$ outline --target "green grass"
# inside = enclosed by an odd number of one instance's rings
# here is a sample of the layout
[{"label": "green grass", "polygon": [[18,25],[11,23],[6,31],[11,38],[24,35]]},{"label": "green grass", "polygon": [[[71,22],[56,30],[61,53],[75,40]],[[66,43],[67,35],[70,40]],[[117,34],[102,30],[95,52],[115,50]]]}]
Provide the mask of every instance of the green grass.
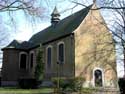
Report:
[{"label": "green grass", "polygon": [[43,94],[52,93],[53,91],[53,89],[52,88],[48,88],[36,89],[24,89],[10,88],[0,88],[0,94]]}]

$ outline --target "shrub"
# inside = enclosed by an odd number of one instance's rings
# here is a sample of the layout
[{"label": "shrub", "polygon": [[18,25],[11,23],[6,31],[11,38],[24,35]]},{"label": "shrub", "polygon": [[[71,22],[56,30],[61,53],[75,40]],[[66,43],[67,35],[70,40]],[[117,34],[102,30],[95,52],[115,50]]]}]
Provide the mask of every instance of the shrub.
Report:
[{"label": "shrub", "polygon": [[43,55],[43,47],[41,45],[38,50],[36,61],[35,74],[35,79],[38,81],[42,81],[44,76],[44,68]]},{"label": "shrub", "polygon": [[121,94],[125,94],[125,78],[120,78],[119,81],[118,81]]},{"label": "shrub", "polygon": [[83,84],[85,80],[83,77],[76,77],[74,80],[74,87],[75,91],[78,91],[82,89]]},{"label": "shrub", "polygon": [[19,79],[18,81],[19,87],[25,89],[36,88],[37,84],[37,83],[36,79]]},{"label": "shrub", "polygon": [[92,88],[82,88],[82,93],[88,94],[92,94],[93,91],[93,94],[97,93],[95,92],[99,90],[98,89]]},{"label": "shrub", "polygon": [[68,78],[58,78],[60,79],[56,78],[53,78],[52,80],[56,87],[57,87],[58,81],[59,79],[59,88],[61,88],[63,90],[68,90],[66,89],[71,90],[72,90],[73,86],[74,82],[73,84],[73,79],[68,79],[70,78],[66,79]]},{"label": "shrub", "polygon": [[59,79],[59,87],[64,91],[78,91],[82,89],[82,85],[83,85],[85,79],[82,77],[77,77],[75,78],[61,78],[57,79],[59,78],[54,78],[52,79],[53,83],[57,86],[58,82]]}]

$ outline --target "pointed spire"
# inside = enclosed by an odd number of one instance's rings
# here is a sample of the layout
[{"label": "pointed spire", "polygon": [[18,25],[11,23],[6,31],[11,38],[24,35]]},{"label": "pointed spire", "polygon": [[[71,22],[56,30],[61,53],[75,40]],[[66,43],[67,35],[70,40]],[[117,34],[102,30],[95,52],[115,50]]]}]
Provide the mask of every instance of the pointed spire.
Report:
[{"label": "pointed spire", "polygon": [[60,19],[59,20],[60,15],[56,7],[56,5],[51,15],[52,16],[51,21],[52,24],[54,24],[58,23]]},{"label": "pointed spire", "polygon": [[96,3],[96,0],[93,0],[93,4]]},{"label": "pointed spire", "polygon": [[60,16],[59,12],[58,11],[56,5],[55,7],[51,15],[51,16],[54,15],[59,15]]}]

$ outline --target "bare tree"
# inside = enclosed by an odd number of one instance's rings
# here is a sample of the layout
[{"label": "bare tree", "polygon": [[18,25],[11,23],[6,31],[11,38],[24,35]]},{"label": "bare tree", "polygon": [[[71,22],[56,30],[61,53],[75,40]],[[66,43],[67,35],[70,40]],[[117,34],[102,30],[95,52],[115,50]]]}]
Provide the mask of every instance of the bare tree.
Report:
[{"label": "bare tree", "polygon": [[[42,2],[44,1],[38,0],[0,0],[0,29],[1,27],[0,32],[0,48],[3,48],[9,40],[9,37],[11,37],[11,34],[15,32],[12,31],[15,31],[17,26],[17,22],[18,24],[16,17],[18,11],[18,15],[21,14],[19,15],[24,15],[29,22],[30,19],[30,21],[35,23],[36,20],[34,19],[41,18],[39,19],[43,18],[44,10],[44,8]],[[2,56],[0,54],[0,60]],[[0,52],[1,54],[1,50]]]},{"label": "bare tree", "polygon": [[[124,59],[120,61],[123,61],[124,63],[124,74],[125,72],[125,0],[93,0],[93,3],[97,3],[98,4],[98,8],[94,9],[91,10],[96,10],[100,9],[103,10],[108,11],[109,14],[112,14],[112,18],[108,23],[109,27],[110,26],[109,30],[112,32],[114,39],[114,40],[116,44],[116,45],[121,46],[116,49],[118,53],[120,49],[121,50],[122,50],[123,53],[122,54],[124,55]],[[75,4],[75,7],[79,5],[84,7],[88,7],[87,6],[85,3],[81,3],[81,1],[86,1],[87,3],[87,0],[71,0],[69,1]],[[100,24],[107,25],[103,23],[102,23]],[[117,54],[121,55],[120,53]]]},{"label": "bare tree", "polygon": [[[1,29],[0,32],[1,38],[0,36],[0,45],[2,45],[1,42],[5,41],[5,39],[8,39],[6,38],[11,36],[6,36],[10,33],[7,31],[11,31],[11,33],[15,33],[12,31],[16,31],[17,28],[16,28],[19,22],[18,20],[17,22],[17,15],[23,15],[23,18],[21,19],[26,19],[28,23],[29,20],[32,26],[36,21],[37,21],[41,19],[43,19],[43,17],[45,10],[43,2],[47,3],[45,1],[39,0],[0,0],[0,28],[7,28],[5,29]],[[9,29],[9,30],[6,29],[10,28]]]},{"label": "bare tree", "polygon": [[[117,9],[112,10],[114,14],[115,18],[114,23],[112,26],[113,29],[112,32],[115,37],[114,39],[115,39],[116,44],[117,44],[122,47],[124,58],[123,60],[124,64],[124,77],[125,75],[125,8],[121,8],[123,9],[115,10]],[[123,0],[118,0],[117,2],[113,3],[114,6],[123,7],[125,6],[125,1]]]},{"label": "bare tree", "polygon": [[25,12],[29,13],[31,15],[35,15],[40,16],[39,11],[40,13],[41,7],[37,6],[39,5],[37,4],[41,2],[38,0],[0,0],[0,12],[5,12],[10,11],[8,12],[13,11],[23,10]]},{"label": "bare tree", "polygon": [[[122,0],[93,0],[93,3],[97,2],[97,4],[98,2],[100,6],[97,8],[96,7],[96,11],[98,9],[114,9],[118,10],[121,9],[125,9],[125,6],[114,6],[113,7],[114,3],[118,3],[124,1]],[[86,1],[87,3],[87,0],[68,0],[71,2],[77,5],[80,5],[86,7],[88,6],[84,3],[79,2],[82,1]]]},{"label": "bare tree", "polygon": [[[118,54],[119,55],[123,55],[123,59],[122,60],[120,60],[124,62],[124,75],[125,77],[125,1],[123,0],[100,0],[100,2],[99,2],[101,6],[101,7],[98,8],[101,9],[105,9],[110,13],[112,14],[112,18],[108,23],[110,26],[109,30],[112,32],[114,39],[115,42],[119,47],[116,48],[116,50]],[[122,54],[121,52],[122,50]]]}]

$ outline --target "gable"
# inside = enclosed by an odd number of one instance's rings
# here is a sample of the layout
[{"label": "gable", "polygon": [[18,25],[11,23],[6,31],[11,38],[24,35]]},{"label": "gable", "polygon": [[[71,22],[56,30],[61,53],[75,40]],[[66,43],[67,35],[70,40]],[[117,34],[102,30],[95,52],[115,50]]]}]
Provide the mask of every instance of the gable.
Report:
[{"label": "gable", "polygon": [[[74,31],[75,39],[75,61],[76,67],[75,65],[76,72],[76,76],[81,75],[81,73],[83,73],[87,71],[90,73],[92,72],[92,70],[95,66],[98,67],[104,68],[105,70],[110,69],[110,72],[111,70],[114,75],[115,73],[115,60],[116,62],[115,55],[115,48],[112,37],[112,34],[109,32],[104,20],[101,15],[99,11],[100,10],[90,10],[88,14],[85,18],[81,23],[78,28]],[[93,5],[92,9],[97,7]],[[90,77],[86,78],[88,79],[92,78]]]}]

